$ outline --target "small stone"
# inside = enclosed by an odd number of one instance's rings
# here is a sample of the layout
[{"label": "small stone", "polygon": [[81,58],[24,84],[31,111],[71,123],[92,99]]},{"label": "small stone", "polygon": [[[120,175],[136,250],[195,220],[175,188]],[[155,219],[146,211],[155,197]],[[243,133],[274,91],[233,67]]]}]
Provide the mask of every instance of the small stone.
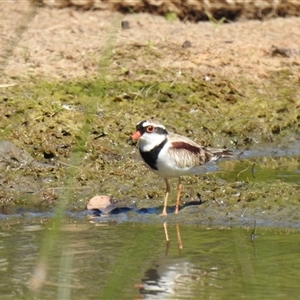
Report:
[{"label": "small stone", "polygon": [[296,56],[300,54],[300,51],[293,49],[287,48],[283,48],[277,47],[273,45],[271,48],[271,55],[274,56],[278,55],[286,57],[292,57]]},{"label": "small stone", "polygon": [[108,213],[115,209],[116,207],[112,198],[112,197],[105,195],[97,195],[90,199],[87,205],[87,209],[90,210],[98,209],[99,210],[103,213]]},{"label": "small stone", "polygon": [[182,48],[187,49],[185,48],[190,48],[192,45],[190,41],[188,40],[187,40],[182,44]]},{"label": "small stone", "polygon": [[129,21],[122,21],[121,24],[122,29],[129,29],[130,28]]}]

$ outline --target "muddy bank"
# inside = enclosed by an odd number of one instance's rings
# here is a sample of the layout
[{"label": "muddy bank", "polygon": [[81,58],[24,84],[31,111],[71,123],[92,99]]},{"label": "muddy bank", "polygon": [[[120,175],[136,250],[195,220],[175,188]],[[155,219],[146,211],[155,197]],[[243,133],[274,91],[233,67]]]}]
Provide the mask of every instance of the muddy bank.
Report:
[{"label": "muddy bank", "polygon": [[[236,155],[234,159],[221,161],[219,173],[184,178],[183,213],[181,217],[187,222],[214,222],[236,220],[247,211],[250,217],[256,216],[280,222],[290,215],[297,220],[297,207],[299,200],[299,109],[297,104],[299,91],[285,71],[271,74],[266,91],[257,91],[256,85],[252,83],[240,88],[242,82],[219,80],[209,81],[185,77],[182,82],[144,82],[127,79],[121,82],[98,79],[58,83],[36,82],[8,87],[1,90],[2,101],[0,107],[3,116],[0,123],[3,138],[13,144],[1,142],[3,156],[1,177],[2,193],[0,201],[3,213],[10,214],[21,208],[28,212],[50,210],[63,200],[67,211],[84,211],[89,199],[98,194],[112,195],[119,207],[129,207],[131,211],[119,215],[131,220],[131,214],[137,214],[137,219],[141,218],[140,211],[150,209],[151,215],[156,216],[156,212],[160,211],[164,196],[164,186],[162,180],[147,170],[140,160],[136,145],[127,139],[133,131],[137,122],[146,117],[156,117],[170,130],[187,136],[206,146],[233,148]],[[172,183],[172,200],[174,197],[174,188]],[[274,96],[270,102],[270,92]]]}]

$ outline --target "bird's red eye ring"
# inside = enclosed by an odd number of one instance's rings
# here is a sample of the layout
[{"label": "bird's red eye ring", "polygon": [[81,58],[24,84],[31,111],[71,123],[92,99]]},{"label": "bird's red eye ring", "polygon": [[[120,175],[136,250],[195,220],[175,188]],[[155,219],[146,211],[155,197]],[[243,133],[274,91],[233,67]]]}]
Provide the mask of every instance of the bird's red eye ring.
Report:
[{"label": "bird's red eye ring", "polygon": [[154,130],[154,126],[150,125],[146,127],[146,131],[149,133],[152,133]]}]

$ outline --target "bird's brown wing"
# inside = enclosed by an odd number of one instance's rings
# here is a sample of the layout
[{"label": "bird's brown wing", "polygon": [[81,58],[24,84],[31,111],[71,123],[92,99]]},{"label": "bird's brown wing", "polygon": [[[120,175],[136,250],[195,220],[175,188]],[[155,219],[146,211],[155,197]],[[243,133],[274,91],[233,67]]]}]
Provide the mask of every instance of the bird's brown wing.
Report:
[{"label": "bird's brown wing", "polygon": [[199,166],[211,161],[216,160],[223,157],[231,157],[232,155],[231,151],[226,149],[220,149],[203,147],[188,138],[172,133],[172,136],[168,138],[170,138],[171,147],[169,149],[169,153],[173,158],[176,163],[179,167],[190,167]]}]

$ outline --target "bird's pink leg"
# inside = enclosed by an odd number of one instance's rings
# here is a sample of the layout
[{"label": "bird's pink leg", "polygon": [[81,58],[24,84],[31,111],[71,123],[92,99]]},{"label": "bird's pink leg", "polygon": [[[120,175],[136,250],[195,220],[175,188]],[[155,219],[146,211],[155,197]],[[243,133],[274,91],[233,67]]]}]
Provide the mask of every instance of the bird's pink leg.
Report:
[{"label": "bird's pink leg", "polygon": [[179,176],[178,180],[177,189],[177,196],[175,210],[175,214],[178,214],[179,208],[179,204],[181,197],[182,186],[181,182],[181,178]]},{"label": "bird's pink leg", "polygon": [[167,215],[167,203],[170,191],[170,186],[167,178],[165,178],[166,188],[166,194],[164,202],[164,207],[162,213],[159,215],[163,216]]}]

